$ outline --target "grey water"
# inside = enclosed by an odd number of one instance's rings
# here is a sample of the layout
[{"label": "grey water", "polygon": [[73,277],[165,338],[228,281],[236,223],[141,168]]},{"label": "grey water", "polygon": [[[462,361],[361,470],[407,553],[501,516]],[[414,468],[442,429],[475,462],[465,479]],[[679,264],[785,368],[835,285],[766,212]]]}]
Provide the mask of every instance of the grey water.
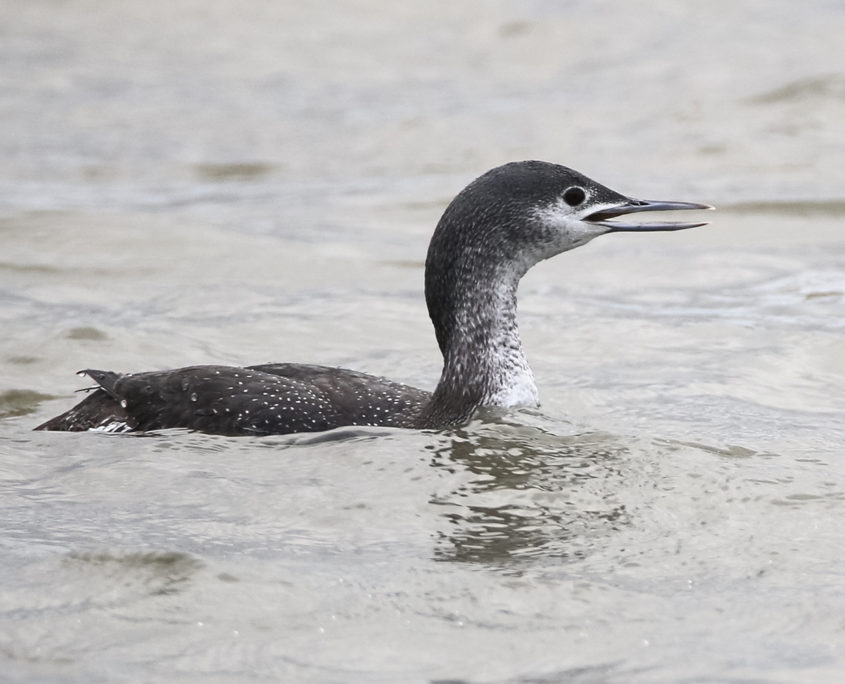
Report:
[{"label": "grey water", "polygon": [[[845,103],[845,8],[834,2],[465,2],[236,3],[222,0],[31,2],[0,5],[0,682],[838,682],[845,678]],[[72,373],[85,366],[131,371],[204,363],[312,362],[355,368],[431,388],[440,362],[422,297],[423,260],[429,236],[446,202],[472,178],[502,162],[528,157],[564,163],[634,197],[707,202],[719,207],[710,226],[674,234],[610,235],[536,267],[520,287],[520,327],[543,401],[540,409],[481,414],[466,428],[442,432],[360,429],[256,439],[215,437],[176,431],[142,436],[32,433],[33,426],[70,406],[86,383]]]}]

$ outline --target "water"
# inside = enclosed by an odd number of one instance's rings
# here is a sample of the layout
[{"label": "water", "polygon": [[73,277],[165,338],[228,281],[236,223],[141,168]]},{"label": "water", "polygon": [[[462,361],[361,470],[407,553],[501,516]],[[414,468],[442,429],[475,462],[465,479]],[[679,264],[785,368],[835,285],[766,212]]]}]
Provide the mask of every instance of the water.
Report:
[{"label": "water", "polygon": [[[214,681],[381,682],[837,682],[845,675],[845,531],[845,345],[845,195],[845,70],[841,50],[845,13],[838,3],[557,3],[237,3],[234,2],[17,3],[0,8],[0,318],[0,545],[0,680],[14,682]],[[520,288],[520,323],[543,400],[542,410],[485,414],[457,432],[343,430],[323,435],[233,439],[174,432],[148,436],[32,433],[31,427],[72,404],[78,368],[150,369],[198,363],[315,362],[348,366],[431,388],[440,364],[421,295],[426,242],[444,205],[470,178],[503,161],[533,157],[566,163],[631,196],[715,203],[714,225],[677,234],[608,236],[535,268]]]}]

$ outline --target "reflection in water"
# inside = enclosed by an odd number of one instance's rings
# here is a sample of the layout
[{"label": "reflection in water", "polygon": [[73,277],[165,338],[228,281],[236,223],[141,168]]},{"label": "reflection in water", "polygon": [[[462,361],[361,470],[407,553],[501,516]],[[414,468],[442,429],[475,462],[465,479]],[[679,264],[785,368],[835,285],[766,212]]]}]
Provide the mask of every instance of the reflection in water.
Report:
[{"label": "reflection in water", "polygon": [[217,181],[230,181],[234,180],[243,181],[262,177],[270,174],[275,170],[275,165],[262,162],[238,162],[236,163],[208,163],[198,164],[194,167],[197,174],[202,180]]},{"label": "reflection in water", "polygon": [[[184,591],[204,567],[204,563],[192,555],[173,550],[131,551],[114,548],[97,551],[76,550],[63,555],[53,555],[24,564],[26,580],[14,592],[6,591],[0,598],[0,621],[14,617],[18,630],[18,636],[25,640],[32,635],[28,630],[32,622],[40,616],[53,620],[89,614],[93,610],[112,611],[133,610],[140,603],[146,603],[152,598],[177,595]],[[66,632],[56,622],[51,622],[50,631],[55,630],[57,636]]]},{"label": "reflection in water", "polygon": [[26,389],[12,389],[0,393],[0,419],[26,415],[33,413],[42,401],[54,398],[52,395],[48,395]]},{"label": "reflection in water", "polygon": [[534,427],[488,423],[453,432],[448,442],[436,448],[430,465],[466,475],[451,491],[434,494],[430,503],[444,507],[443,517],[448,523],[446,530],[440,532],[434,558],[440,560],[484,563],[514,573],[520,560],[553,557],[569,560],[584,557],[597,535],[602,537],[628,523],[628,511],[615,495],[621,485],[620,458],[629,449],[614,437],[599,432],[566,436],[554,435]]},{"label": "reflection in water", "polygon": [[168,551],[137,552],[116,550],[103,550],[98,552],[86,551],[72,551],[63,560],[63,570],[85,575],[90,580],[98,575],[97,590],[102,591],[104,585],[113,584],[121,588],[118,592],[112,590],[112,599],[118,598],[118,593],[124,601],[135,594],[148,595],[165,595],[178,593],[204,565],[191,555],[182,552]]}]

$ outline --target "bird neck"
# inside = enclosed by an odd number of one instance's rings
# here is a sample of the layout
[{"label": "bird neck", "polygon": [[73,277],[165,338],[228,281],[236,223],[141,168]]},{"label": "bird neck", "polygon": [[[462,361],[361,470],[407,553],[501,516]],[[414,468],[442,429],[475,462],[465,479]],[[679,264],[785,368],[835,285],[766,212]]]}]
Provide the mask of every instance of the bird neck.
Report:
[{"label": "bird neck", "polygon": [[480,406],[498,406],[537,405],[538,394],[532,373],[524,354],[517,324],[516,292],[522,269],[507,269],[501,265],[473,268],[461,268],[444,279],[427,276],[426,295],[444,361],[441,378],[421,419],[425,427],[443,426],[464,422]]}]

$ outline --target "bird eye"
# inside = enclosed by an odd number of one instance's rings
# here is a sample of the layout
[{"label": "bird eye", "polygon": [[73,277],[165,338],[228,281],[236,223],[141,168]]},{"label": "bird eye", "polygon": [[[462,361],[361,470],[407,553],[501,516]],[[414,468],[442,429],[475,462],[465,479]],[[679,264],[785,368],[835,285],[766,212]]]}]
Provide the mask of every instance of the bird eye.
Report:
[{"label": "bird eye", "polygon": [[586,193],[581,187],[573,186],[566,190],[563,195],[563,199],[568,206],[574,207],[579,205],[585,201],[586,197]]}]

